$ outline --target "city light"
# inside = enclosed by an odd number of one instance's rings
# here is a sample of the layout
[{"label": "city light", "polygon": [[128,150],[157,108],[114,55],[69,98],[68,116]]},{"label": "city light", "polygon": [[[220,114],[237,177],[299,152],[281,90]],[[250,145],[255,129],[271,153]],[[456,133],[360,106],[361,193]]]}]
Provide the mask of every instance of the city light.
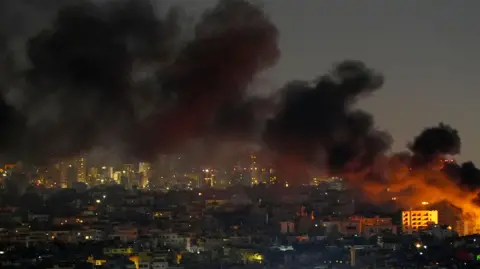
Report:
[{"label": "city light", "polygon": [[423,204],[421,205],[428,205],[430,203],[425,201],[421,203]]}]

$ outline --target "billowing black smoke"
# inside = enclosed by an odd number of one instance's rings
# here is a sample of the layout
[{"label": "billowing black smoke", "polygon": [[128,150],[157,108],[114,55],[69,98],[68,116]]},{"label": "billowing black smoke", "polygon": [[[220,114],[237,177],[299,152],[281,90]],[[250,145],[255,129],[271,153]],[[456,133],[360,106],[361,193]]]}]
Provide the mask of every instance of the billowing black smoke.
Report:
[{"label": "billowing black smoke", "polygon": [[433,161],[445,159],[445,155],[456,155],[460,153],[461,145],[461,141],[457,130],[446,124],[441,123],[437,126],[426,128],[420,133],[408,147],[413,154],[413,165],[415,166],[428,164]]},{"label": "billowing black smoke", "polygon": [[[206,12],[196,26],[192,39],[181,35],[182,26],[177,12],[174,8],[163,18],[158,18],[148,0],[127,0],[93,4],[88,1],[60,8],[52,26],[28,40],[27,53],[31,66],[28,70],[6,69],[6,56],[1,67],[9,74],[8,79],[1,79],[3,99],[0,105],[3,122],[2,128],[5,138],[3,151],[22,159],[38,160],[74,155],[100,144],[125,144],[124,151],[141,158],[152,158],[160,152],[174,148],[191,138],[203,135],[211,130],[217,114],[227,105],[243,101],[243,93],[256,74],[274,64],[279,54],[277,46],[277,29],[257,6],[241,0],[223,0]],[[8,55],[5,48],[0,55]]]},{"label": "billowing black smoke", "polygon": [[[358,99],[379,89],[383,83],[383,76],[358,61],[344,61],[314,83],[292,82],[283,89],[279,110],[273,99],[247,98],[244,92],[257,74],[275,63],[279,55],[277,44],[278,30],[258,7],[242,0],[223,0],[204,14],[196,26],[192,37],[185,39],[178,13],[173,10],[161,19],[157,17],[148,1],[124,0],[92,4],[88,1],[77,1],[59,10],[52,26],[29,40],[27,50],[31,67],[19,73],[17,69],[8,68],[8,79],[1,79],[3,87],[5,143],[4,151],[23,159],[40,160],[56,157],[69,156],[88,150],[97,145],[122,144],[124,152],[142,159],[153,159],[156,154],[176,149],[190,139],[200,137],[215,137],[251,140],[267,144],[270,150],[282,156],[313,165],[320,164],[332,171],[363,168],[388,149],[391,143],[390,135],[376,129],[371,115],[354,107]],[[273,112],[277,114],[265,124],[265,116]]]},{"label": "billowing black smoke", "polygon": [[461,140],[457,130],[446,124],[441,123],[433,127],[425,128],[414,140],[408,147],[412,153],[410,161],[411,168],[441,167],[443,172],[460,185],[466,188],[474,190],[480,188],[480,171],[473,162],[469,161],[459,164],[448,159],[449,156],[460,154],[461,150]]},{"label": "billowing black smoke", "polygon": [[[260,8],[245,0],[220,0],[218,4],[205,12],[190,34],[185,35],[181,13],[178,9],[170,9],[160,18],[148,0],[96,1],[81,0],[68,2],[56,0],[42,1],[0,1],[0,21],[14,19],[18,11],[30,7],[27,18],[32,17],[29,25],[0,23],[0,117],[1,123],[0,152],[12,158],[36,162],[75,155],[90,150],[96,146],[121,146],[121,153],[141,159],[154,159],[157,154],[176,150],[192,139],[206,137],[209,142],[229,138],[263,143],[278,156],[282,156],[288,165],[308,164],[331,172],[357,171],[369,166],[389,149],[392,140],[388,133],[378,130],[371,115],[355,107],[360,98],[373,93],[383,85],[383,76],[358,61],[345,61],[336,65],[331,72],[312,82],[297,81],[288,84],[280,91],[281,101],[271,98],[248,97],[246,90],[259,73],[275,64],[279,56],[277,43],[278,30]],[[416,163],[428,163],[439,155],[458,154],[460,150],[460,140],[456,131],[447,125],[425,129],[410,146]],[[17,46],[19,41],[16,34],[29,35],[38,23],[33,15],[40,7],[56,11],[52,24],[44,22],[47,27],[29,38],[24,46]],[[465,182],[475,182],[478,172],[473,165],[465,164],[460,173]],[[25,46],[28,66],[19,64],[19,50]]]},{"label": "billowing black smoke", "polygon": [[324,75],[316,83],[300,82],[292,82],[284,88],[283,108],[273,119],[268,122],[264,136],[266,143],[274,150],[289,156],[293,156],[303,162],[312,163],[319,163],[333,172],[348,169],[360,169],[372,163],[376,157],[385,153],[389,148],[392,141],[391,137],[385,132],[377,130],[371,115],[354,107],[358,100],[362,97],[372,93],[381,87],[383,83],[383,76],[358,61],[345,61],[335,66],[330,74]]},{"label": "billowing black smoke", "polygon": [[459,177],[455,177],[458,179],[459,184],[460,184],[469,188],[472,189],[478,190],[480,187],[480,169],[477,168],[473,162],[469,161],[462,164],[459,169]]}]

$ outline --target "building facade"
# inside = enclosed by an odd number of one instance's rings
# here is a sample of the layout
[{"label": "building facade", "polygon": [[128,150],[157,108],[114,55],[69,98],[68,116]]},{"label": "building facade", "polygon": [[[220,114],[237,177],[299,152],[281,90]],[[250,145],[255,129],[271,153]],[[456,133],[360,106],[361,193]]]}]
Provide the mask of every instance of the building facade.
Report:
[{"label": "building facade", "polygon": [[427,228],[431,224],[438,224],[438,210],[409,210],[407,211],[402,211],[402,231],[409,234],[423,230]]}]

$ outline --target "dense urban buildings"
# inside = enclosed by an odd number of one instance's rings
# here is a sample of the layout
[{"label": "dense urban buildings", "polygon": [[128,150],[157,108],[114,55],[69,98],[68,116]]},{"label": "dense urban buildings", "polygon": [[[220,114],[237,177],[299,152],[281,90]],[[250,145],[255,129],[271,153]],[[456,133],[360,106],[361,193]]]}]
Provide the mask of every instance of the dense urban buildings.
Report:
[{"label": "dense urban buildings", "polygon": [[255,268],[272,268],[306,266],[322,268],[366,268],[373,264],[378,268],[402,268],[429,264],[435,266],[453,264],[474,263],[476,259],[466,260],[451,253],[467,251],[472,258],[478,253],[472,249],[472,236],[480,231],[475,221],[464,219],[448,206],[423,202],[416,208],[385,207],[365,213],[365,202],[356,197],[356,192],[349,187],[344,178],[323,176],[313,177],[305,184],[295,184],[295,180],[276,182],[275,169],[263,165],[253,153],[245,161],[234,162],[230,167],[197,165],[183,156],[161,156],[157,163],[142,162],[112,165],[92,162],[87,155],[37,167],[20,163],[3,165],[0,204],[0,264],[14,268],[119,268],[154,269],[211,267],[228,268],[239,266]]},{"label": "dense urban buildings", "polygon": [[[393,152],[396,141],[359,102],[382,88],[385,79],[382,73],[359,60],[343,60],[309,80],[291,80],[273,90],[269,69],[279,62],[293,64],[289,71],[305,72],[303,56],[294,61],[280,61],[280,48],[289,48],[291,41],[300,41],[303,50],[310,47],[301,40],[310,34],[293,37],[287,33],[307,33],[270,19],[271,12],[283,9],[292,21],[304,21],[293,16],[304,13],[273,0],[261,5],[248,0],[220,0],[197,15],[184,12],[204,1],[185,1],[185,10],[159,0],[104,0],[62,1],[0,0],[0,93],[0,268],[41,269],[204,269],[439,268],[480,268],[480,198],[480,171],[472,162],[456,163],[462,142],[457,130],[443,123],[425,129],[408,143],[406,152]],[[378,9],[364,3],[352,8],[340,3],[347,16],[326,16],[314,10],[310,18],[323,18],[321,24],[309,23],[320,34],[322,46],[311,47],[348,50],[349,54],[373,52],[372,43],[380,44],[382,54],[388,51],[379,37],[360,31],[378,25],[388,33],[388,40],[400,33],[381,23],[386,18],[406,18],[409,33],[428,22],[430,10],[430,2],[423,8],[392,8],[421,14],[420,25],[408,16],[385,16],[388,3]],[[427,118],[444,113],[444,105],[425,110],[427,102],[418,102],[420,109],[409,111],[411,103],[404,102],[394,112],[389,105],[376,107],[404,120],[384,118],[403,134],[428,110]],[[442,71],[459,72],[463,81],[474,68],[463,62],[466,50],[456,49],[464,54],[444,63],[467,68],[444,68],[437,60],[432,74],[392,79],[398,88],[419,88],[419,78],[453,77]],[[405,94],[406,98],[380,98],[406,102],[417,97],[442,97],[450,85],[469,86],[441,80],[434,88],[443,94]],[[401,38],[391,43],[412,44],[421,37],[432,38],[427,32],[412,38]],[[322,59],[303,52],[318,68],[325,64]],[[342,41],[348,29],[354,29],[354,42]],[[425,69],[415,65],[397,70],[416,73]],[[457,44],[460,36],[450,31],[460,24],[449,24],[449,33]],[[363,17],[371,19],[378,13],[385,17],[362,24]],[[447,98],[440,104],[463,104],[456,99]],[[340,17],[338,23],[328,24],[329,17]],[[300,7],[302,3],[328,1],[289,1]],[[366,17],[357,11],[367,5]],[[436,60],[452,54],[441,51]],[[381,65],[412,63],[406,60]],[[433,39],[447,42],[446,35]],[[472,125],[462,117],[464,127]],[[396,53],[403,57],[412,53]]]}]

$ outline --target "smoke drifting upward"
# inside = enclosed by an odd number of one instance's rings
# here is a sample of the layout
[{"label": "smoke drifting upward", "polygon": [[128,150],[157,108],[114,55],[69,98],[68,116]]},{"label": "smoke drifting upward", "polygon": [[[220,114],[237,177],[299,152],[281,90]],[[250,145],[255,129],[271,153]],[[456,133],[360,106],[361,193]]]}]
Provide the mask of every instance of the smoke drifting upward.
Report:
[{"label": "smoke drifting upward", "polygon": [[413,154],[410,164],[415,168],[422,167],[424,170],[426,167],[433,168],[441,168],[441,170],[450,181],[455,183],[462,188],[475,192],[480,188],[480,171],[473,162],[469,161],[461,164],[454,162],[444,162],[446,155],[456,155],[460,153],[461,149],[461,140],[457,130],[446,124],[441,123],[437,126],[424,129],[420,135],[416,137],[409,147]]},{"label": "smoke drifting upward", "polygon": [[388,133],[376,129],[371,115],[354,107],[360,98],[374,92],[383,85],[383,76],[358,61],[345,61],[335,66],[329,74],[322,76],[316,83],[302,82],[292,82],[284,88],[283,107],[279,113],[267,123],[264,139],[271,149],[303,163],[310,163],[328,170],[332,173],[348,170],[359,170],[371,164],[377,156],[382,155],[388,150],[392,141]]},{"label": "smoke drifting upward", "polygon": [[[203,140],[198,146],[204,154],[197,159],[215,162],[234,162],[237,152],[247,152],[261,144],[269,147],[264,153],[278,157],[277,165],[291,182],[297,180],[312,167],[326,174],[342,174],[360,189],[380,200],[395,198],[402,206],[417,207],[425,198],[431,203],[445,200],[471,214],[480,216],[480,210],[473,200],[477,197],[476,187],[480,181],[480,172],[471,162],[460,166],[452,163],[450,169],[436,169],[431,164],[445,155],[459,154],[461,143],[457,131],[445,124],[426,129],[410,144],[411,153],[385,156],[393,140],[389,134],[376,128],[372,115],[355,107],[360,99],[377,91],[383,84],[383,75],[357,61],[345,61],[335,65],[331,71],[313,82],[295,81],[288,84],[279,92],[280,97],[254,97],[246,90],[259,74],[275,64],[279,56],[277,28],[259,7],[245,0],[220,0],[216,6],[205,12],[195,27],[193,37],[184,39],[181,17],[178,9],[171,9],[160,19],[148,0],[101,1],[95,4],[87,0],[68,1],[69,5],[58,8],[66,1],[48,0],[48,14],[56,11],[52,24],[30,38],[26,43],[18,47],[17,29],[5,26],[14,24],[0,23],[0,118],[1,122],[0,153],[13,158],[37,163],[63,157],[71,157],[99,146],[109,151],[112,147],[130,157],[152,161],[158,154],[175,151],[191,141]],[[5,19],[28,6],[28,18],[37,18],[37,9],[28,0],[0,2],[0,19]],[[21,26],[22,35],[30,33],[43,24],[34,19]],[[29,64],[28,68],[18,64],[19,50],[25,46]],[[209,144],[221,144],[213,150]]]},{"label": "smoke drifting upward", "polygon": [[441,123],[438,126],[427,128],[420,133],[409,146],[409,148],[412,152],[414,156],[412,161],[414,166],[430,164],[433,161],[439,158],[443,160],[445,155],[456,155],[460,153],[461,141],[457,131],[448,125]]},{"label": "smoke drifting upward", "polygon": [[222,0],[212,9],[207,11],[197,25],[194,38],[190,40],[180,40],[181,23],[175,10],[170,10],[164,18],[157,18],[149,1],[131,0],[127,1],[107,1],[101,4],[92,4],[87,1],[62,8],[58,11],[52,27],[43,31],[29,40],[27,54],[32,67],[27,70],[17,70],[3,64],[2,69],[9,73],[9,80],[2,80],[3,103],[1,114],[4,118],[3,130],[14,133],[15,140],[7,141],[6,145],[14,144],[7,153],[18,157],[35,161],[72,155],[89,150],[95,145],[123,142],[128,153],[144,159],[152,158],[157,154],[177,147],[192,138],[204,135],[212,130],[212,125],[217,114],[223,107],[243,101],[244,92],[257,73],[273,65],[279,56],[277,45],[277,29],[258,7],[246,1],[234,0]]},{"label": "smoke drifting upward", "polygon": [[404,208],[422,208],[429,207],[441,202],[446,202],[462,210],[463,218],[467,219],[480,217],[480,207],[477,201],[479,192],[477,188],[480,177],[480,172],[470,161],[461,165],[450,162],[443,162],[446,155],[457,155],[460,151],[461,144],[457,130],[444,124],[424,129],[409,146],[411,153],[396,154],[391,157],[386,168],[386,181],[362,181],[358,186],[371,197],[382,203],[391,199],[396,204]]},{"label": "smoke drifting upward", "polygon": [[158,117],[154,117],[152,126],[157,130],[162,129],[162,140],[158,141],[158,137],[152,137],[153,141],[163,144],[162,148],[175,145],[180,141],[193,135],[199,136],[214,128],[216,115],[223,113],[225,108],[245,106],[243,98],[248,85],[254,78],[256,74],[274,64],[279,56],[277,45],[277,30],[259,9],[249,3],[241,1],[222,1],[217,7],[206,13],[202,21],[197,25],[196,38],[180,53],[180,57],[174,63],[164,86],[167,90],[171,89],[175,90],[174,94],[177,105],[172,110],[162,114]]}]

